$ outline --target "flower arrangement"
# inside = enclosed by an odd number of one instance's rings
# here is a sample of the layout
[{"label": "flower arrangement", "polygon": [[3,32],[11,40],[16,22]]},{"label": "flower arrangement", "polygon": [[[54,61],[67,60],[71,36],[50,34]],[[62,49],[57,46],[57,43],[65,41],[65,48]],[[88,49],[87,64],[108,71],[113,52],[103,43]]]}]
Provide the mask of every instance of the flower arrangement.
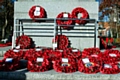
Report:
[{"label": "flower arrangement", "polygon": [[45,18],[46,16],[46,11],[45,10],[42,6],[36,5],[34,6],[33,6],[30,8],[29,13],[30,18],[34,19],[37,18]]},{"label": "flower arrangement", "polygon": [[83,57],[87,57],[91,56],[96,55],[96,56],[101,53],[100,49],[98,48],[85,48],[82,52],[82,57],[85,58]]},{"label": "flower arrangement", "polygon": [[57,49],[61,49],[59,50],[66,49],[68,47],[68,43],[69,43],[67,36],[63,35],[57,35],[55,38],[55,42],[57,42]]},{"label": "flower arrangement", "polygon": [[63,57],[59,59],[60,60],[55,60],[53,64],[53,69],[57,72],[71,73],[77,71],[77,66],[76,62],[74,58],[69,56],[70,57],[64,57],[65,58],[69,61],[65,62],[62,61]]},{"label": "flower arrangement", "polygon": [[[62,13],[58,14],[57,18],[58,18],[56,22],[57,22],[58,26],[59,25],[64,29],[71,29],[69,28],[73,27],[68,25],[72,25],[74,23],[72,19],[68,19],[71,18],[73,18],[70,13],[64,12],[60,12]],[[64,17],[64,14],[68,15]],[[62,20],[65,19],[67,20]],[[63,24],[64,26],[62,26]],[[65,26],[66,24],[67,26]],[[60,18],[61,18],[61,19],[60,20]]]},{"label": "flower arrangement", "polygon": [[31,44],[32,41],[30,37],[26,35],[22,35],[18,37],[17,36],[16,42],[16,46],[20,46],[20,49],[23,49],[30,48]]},{"label": "flower arrangement", "polygon": [[89,74],[94,74],[99,72],[100,68],[100,66],[99,61],[95,61],[97,60],[92,57],[85,57],[87,58],[83,58],[78,61],[78,71]]},{"label": "flower arrangement", "polygon": [[18,49],[11,49],[7,51],[6,51],[4,55],[4,58],[17,58],[22,59],[23,58],[23,54],[24,54],[22,50]]},{"label": "flower arrangement", "polygon": [[0,71],[14,71],[20,68],[20,64],[19,63],[20,59],[18,58],[5,58],[2,60],[0,60]]},{"label": "flower arrangement", "polygon": [[[86,19],[90,18],[89,17],[88,13],[85,9],[81,7],[78,7],[72,10],[72,14],[73,18],[76,18],[78,20],[75,20],[76,23],[81,24],[85,24],[86,22],[85,18]],[[78,14],[81,13],[83,15],[79,18],[78,18]]]},{"label": "flower arrangement", "polygon": [[[43,72],[48,70],[51,69],[51,65],[50,61],[46,58],[45,57],[39,58],[40,57],[35,57],[28,60],[28,62],[27,69],[32,72]],[[38,62],[38,58],[42,60],[40,60]]]}]

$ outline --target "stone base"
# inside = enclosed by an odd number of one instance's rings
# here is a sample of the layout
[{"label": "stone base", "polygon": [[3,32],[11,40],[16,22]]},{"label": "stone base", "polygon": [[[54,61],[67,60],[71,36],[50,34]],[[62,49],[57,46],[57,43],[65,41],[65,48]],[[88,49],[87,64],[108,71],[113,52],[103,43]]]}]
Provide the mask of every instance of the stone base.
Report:
[{"label": "stone base", "polygon": [[53,70],[48,71],[44,72],[28,72],[25,68],[24,70],[12,72],[0,72],[0,79],[11,80],[120,80],[120,74],[112,74],[114,75],[110,74],[109,75],[107,74],[99,74],[101,73],[93,74],[86,74],[78,72],[72,73],[67,74],[69,73],[58,73]]}]

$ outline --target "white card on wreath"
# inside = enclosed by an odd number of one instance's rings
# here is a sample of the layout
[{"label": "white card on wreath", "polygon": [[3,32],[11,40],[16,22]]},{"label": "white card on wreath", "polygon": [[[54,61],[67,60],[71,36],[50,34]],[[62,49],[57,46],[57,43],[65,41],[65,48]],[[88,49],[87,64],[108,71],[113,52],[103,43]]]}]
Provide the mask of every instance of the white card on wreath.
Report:
[{"label": "white card on wreath", "polygon": [[108,64],[104,64],[104,67],[107,68],[112,68],[112,66]]},{"label": "white card on wreath", "polygon": [[78,52],[78,49],[73,49],[72,52]]},{"label": "white card on wreath", "polygon": [[13,52],[19,52],[19,50],[18,49],[14,49]]},{"label": "white card on wreath", "polygon": [[43,58],[37,58],[37,62],[43,62]]},{"label": "white card on wreath", "polygon": [[15,47],[17,48],[15,49],[20,49],[20,45],[19,45]]},{"label": "white card on wreath", "polygon": [[57,47],[57,43],[53,43],[53,47],[57,48],[55,47]]},{"label": "white card on wreath", "polygon": [[12,62],[13,58],[6,58],[5,62]]},{"label": "white card on wreath", "polygon": [[34,12],[34,16],[39,16],[40,14],[40,7],[36,7]]},{"label": "white card on wreath", "polygon": [[68,58],[62,58],[62,62],[67,62],[68,64]]},{"label": "white card on wreath", "polygon": [[37,48],[34,50],[39,51],[43,50],[41,49],[43,48]]},{"label": "white card on wreath", "polygon": [[64,13],[63,16],[64,18],[68,18],[68,13]]},{"label": "white card on wreath", "polygon": [[84,62],[85,63],[90,63],[89,58],[85,58],[81,60]]},{"label": "white card on wreath", "polygon": [[117,55],[113,53],[110,53],[109,56],[114,57],[118,56]]}]

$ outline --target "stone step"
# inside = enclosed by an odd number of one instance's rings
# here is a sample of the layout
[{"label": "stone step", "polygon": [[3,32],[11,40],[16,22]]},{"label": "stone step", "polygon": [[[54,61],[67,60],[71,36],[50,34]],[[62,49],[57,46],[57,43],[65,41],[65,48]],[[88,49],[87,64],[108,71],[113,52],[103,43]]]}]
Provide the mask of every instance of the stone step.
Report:
[{"label": "stone step", "polygon": [[120,80],[120,74],[112,74],[114,75],[110,74],[99,74],[101,73],[93,74],[86,74],[76,71],[78,72],[70,73],[60,73],[56,72],[53,70],[48,71],[44,72],[30,72],[26,70],[28,69],[22,69],[22,70],[11,72],[0,72],[0,79],[11,80]]},{"label": "stone step", "polygon": [[11,49],[11,46],[6,46],[8,47],[0,47],[0,57],[3,57],[4,53],[8,50]]}]

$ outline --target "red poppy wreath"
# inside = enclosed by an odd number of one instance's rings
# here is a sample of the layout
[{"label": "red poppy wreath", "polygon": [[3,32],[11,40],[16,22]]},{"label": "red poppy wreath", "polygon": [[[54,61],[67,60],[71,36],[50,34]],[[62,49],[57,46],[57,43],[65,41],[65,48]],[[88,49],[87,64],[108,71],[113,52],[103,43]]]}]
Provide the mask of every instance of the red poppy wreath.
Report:
[{"label": "red poppy wreath", "polygon": [[30,18],[34,19],[37,18],[45,18],[46,16],[46,12],[44,8],[38,5],[34,5],[36,6],[32,6],[29,11],[29,14]]},{"label": "red poppy wreath", "polygon": [[[62,13],[58,14],[57,18],[58,18],[56,22],[57,22],[58,26],[59,25],[64,29],[71,29],[69,28],[73,26],[68,26],[73,24],[73,20],[68,18],[72,18],[71,14],[66,12],[60,12]],[[62,26],[63,24],[64,26]],[[65,26],[65,25],[66,25],[67,26]]]},{"label": "red poppy wreath", "polygon": [[[89,17],[88,13],[85,9],[81,7],[76,7],[78,8],[73,9],[72,14],[73,18],[74,18],[78,19],[74,21],[79,24],[85,24],[86,22],[87,21],[83,19],[87,19]],[[78,16],[79,12],[81,15],[81,17],[79,19]]]},{"label": "red poppy wreath", "polygon": [[62,49],[60,50],[65,49],[69,46],[68,45],[69,42],[67,36],[63,35],[57,35],[55,38],[55,42],[57,42],[57,49]]},{"label": "red poppy wreath", "polygon": [[20,59],[16,58],[5,58],[2,60],[0,60],[0,71],[14,71],[20,68],[20,64],[19,63]]},{"label": "red poppy wreath", "polygon": [[4,58],[9,58],[9,57],[13,58],[17,58],[22,59],[23,57],[23,51],[18,49],[13,49],[6,51],[4,55]]},{"label": "red poppy wreath", "polygon": [[99,48],[85,48],[82,52],[82,57],[85,58],[83,57],[95,56],[95,55],[98,56],[98,54],[102,53],[101,52]]},{"label": "red poppy wreath", "polygon": [[83,58],[78,61],[78,71],[89,74],[94,74],[99,72],[100,66],[99,62],[95,61],[97,60],[91,57],[86,57],[88,58]]},{"label": "red poppy wreath", "polygon": [[118,65],[114,63],[115,64],[111,63],[113,64],[109,63],[104,63],[103,66],[100,67],[100,73],[105,74],[116,74],[120,72]]},{"label": "red poppy wreath", "polygon": [[17,37],[16,42],[16,46],[20,46],[21,50],[22,49],[30,48],[31,44],[31,38],[30,37],[25,35],[20,35],[22,36]]},{"label": "red poppy wreath", "polygon": [[99,57],[101,57],[102,62],[104,62],[107,63],[105,62],[110,63],[116,63],[114,62],[120,61],[120,54],[119,50],[115,50],[109,49],[111,50],[106,50],[102,53],[104,54],[100,54]]},{"label": "red poppy wreath", "polygon": [[33,58],[32,58],[29,60],[28,61],[27,69],[32,72],[43,72],[48,70],[51,69],[51,64],[49,60],[47,58],[43,57],[35,57]]},{"label": "red poppy wreath", "polygon": [[57,60],[53,63],[53,67],[56,72],[60,72],[71,73],[77,71],[77,65],[75,59],[73,57],[69,57],[67,58],[61,58],[58,60]]}]

